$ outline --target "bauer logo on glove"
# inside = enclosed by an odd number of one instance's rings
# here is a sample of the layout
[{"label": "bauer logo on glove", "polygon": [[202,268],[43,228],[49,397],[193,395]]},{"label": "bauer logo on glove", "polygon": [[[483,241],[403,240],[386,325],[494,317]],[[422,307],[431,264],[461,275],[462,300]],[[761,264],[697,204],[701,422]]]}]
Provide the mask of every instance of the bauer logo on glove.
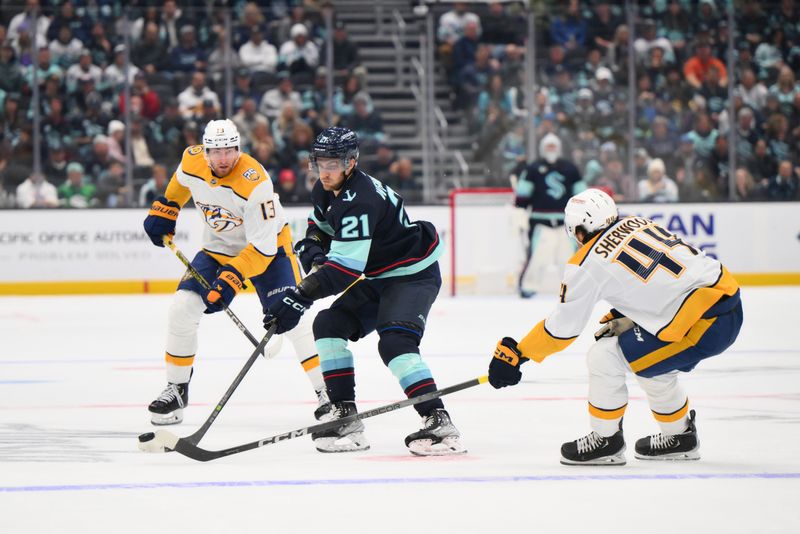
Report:
[{"label": "bauer logo on glove", "polygon": [[209,290],[204,299],[207,307],[206,313],[214,313],[222,310],[224,306],[229,306],[234,297],[244,288],[241,275],[238,270],[228,265],[221,268],[218,273],[217,277],[211,284],[211,290]]}]

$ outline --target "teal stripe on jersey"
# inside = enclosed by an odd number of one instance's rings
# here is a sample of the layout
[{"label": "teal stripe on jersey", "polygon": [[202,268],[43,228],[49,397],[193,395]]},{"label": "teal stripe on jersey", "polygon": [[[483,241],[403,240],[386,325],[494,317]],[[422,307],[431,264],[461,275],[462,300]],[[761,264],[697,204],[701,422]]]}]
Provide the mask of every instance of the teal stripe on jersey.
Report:
[{"label": "teal stripe on jersey", "polygon": [[322,231],[331,236],[335,235],[335,231],[327,222],[318,220],[315,215],[313,209],[309,216],[309,217]]},{"label": "teal stripe on jersey", "polygon": [[393,358],[388,365],[390,370],[399,381],[401,386],[404,390],[413,384],[428,379],[432,379],[432,375],[427,365],[418,353],[406,353]]},{"label": "teal stripe on jersey", "polygon": [[527,175],[527,171],[523,171],[519,177],[517,183],[515,194],[517,197],[524,198],[528,198],[532,196],[534,191],[534,184],[530,181],[525,179]]},{"label": "teal stripe on jersey", "polygon": [[436,247],[429,256],[414,264],[402,266],[380,274],[376,276],[368,276],[369,279],[374,279],[385,278],[415,274],[427,268],[439,259],[442,255],[444,251],[444,245],[441,239],[440,240]]},{"label": "teal stripe on jersey", "polygon": [[321,338],[315,342],[320,361],[321,372],[327,372],[339,369],[353,368],[354,365],[352,353],[347,349],[347,340],[338,338]]},{"label": "teal stripe on jersey", "polygon": [[533,211],[530,215],[531,219],[550,221],[563,221],[565,216],[563,212],[541,212]]},{"label": "teal stripe on jersey", "polygon": [[364,239],[353,241],[341,241],[335,240],[331,242],[331,248],[327,258],[347,268],[358,272],[362,272],[366,266],[367,260],[369,255],[372,239]]}]

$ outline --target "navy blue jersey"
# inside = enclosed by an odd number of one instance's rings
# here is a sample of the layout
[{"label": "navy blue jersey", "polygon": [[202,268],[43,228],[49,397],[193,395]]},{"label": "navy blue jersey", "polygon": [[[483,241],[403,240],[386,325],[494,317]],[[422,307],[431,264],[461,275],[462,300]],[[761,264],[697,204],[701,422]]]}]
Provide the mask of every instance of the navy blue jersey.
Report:
[{"label": "navy blue jersey", "polygon": [[339,293],[363,275],[367,278],[384,278],[416,274],[432,264],[443,254],[444,249],[434,225],[427,221],[410,222],[405,210],[403,199],[389,187],[357,168],[346,181],[337,195],[324,189],[318,180],[311,193],[313,210],[309,218],[309,228],[306,235],[319,229],[331,237],[326,264],[313,275],[320,283],[323,296]]},{"label": "navy blue jersey", "polygon": [[569,198],[585,189],[585,185],[576,166],[565,159],[558,159],[553,165],[542,159],[538,159],[527,166],[520,175],[515,192],[516,196],[515,205],[521,208],[532,208],[532,218],[552,218],[563,220],[565,207]]}]

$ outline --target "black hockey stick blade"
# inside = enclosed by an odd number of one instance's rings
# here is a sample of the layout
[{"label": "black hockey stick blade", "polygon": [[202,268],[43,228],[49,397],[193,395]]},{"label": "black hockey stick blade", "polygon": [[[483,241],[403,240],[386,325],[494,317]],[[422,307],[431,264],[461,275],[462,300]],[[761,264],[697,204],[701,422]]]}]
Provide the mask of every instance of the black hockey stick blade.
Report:
[{"label": "black hockey stick blade", "polygon": [[314,433],[328,431],[357,420],[362,420],[434,399],[488,382],[488,375],[476,378],[416,397],[407,399],[379,407],[336,420],[318,424],[279,434],[244,444],[216,451],[208,450],[199,447],[188,438],[181,438],[165,430],[159,430],[155,433],[154,442],[168,450],[173,450],[189,458],[203,462],[209,461]]},{"label": "black hockey stick blade", "polygon": [[[188,443],[197,444],[207,432],[242,381],[254,363],[265,350],[267,344],[274,334],[278,325],[273,321],[269,326],[267,332],[255,349],[204,423],[196,432],[182,439]],[[167,445],[167,441],[172,444],[173,439],[169,437],[163,437],[165,431],[159,431],[141,434],[138,439],[138,448],[145,452],[168,452],[175,448]]]}]

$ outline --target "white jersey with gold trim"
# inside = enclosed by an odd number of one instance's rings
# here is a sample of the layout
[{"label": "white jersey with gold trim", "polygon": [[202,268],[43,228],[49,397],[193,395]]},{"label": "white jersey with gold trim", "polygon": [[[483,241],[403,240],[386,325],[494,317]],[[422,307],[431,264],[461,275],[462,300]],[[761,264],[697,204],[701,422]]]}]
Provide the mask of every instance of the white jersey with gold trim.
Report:
[{"label": "white jersey with gold trim", "polygon": [[211,171],[204,157],[202,144],[186,148],[174,177],[180,185],[190,190],[199,214],[205,223],[202,248],[212,253],[232,257],[238,255],[250,242],[263,256],[275,256],[277,249],[276,237],[287,223],[286,216],[278,197],[274,194],[272,182],[267,172],[259,162],[247,154],[242,154],[237,163],[228,175],[222,178],[216,177]]},{"label": "white jersey with gold trim", "polygon": [[544,324],[546,329],[556,337],[567,338],[579,335],[585,326],[595,302],[602,299],[649,332],[665,341],[679,340],[691,326],[721,295],[707,306],[709,299],[695,298],[698,289],[716,288],[726,294],[733,294],[739,287],[719,262],[688,245],[650,220],[639,217],[627,217],[618,221],[583,246],[570,260],[565,269],[561,294],[562,302]]},{"label": "white jersey with gold trim", "polygon": [[604,299],[621,313],[664,342],[680,341],[689,330],[707,311],[724,297],[734,295],[739,289],[738,283],[721,263],[688,245],[650,220],[639,217],[628,217],[617,221],[581,247],[569,261],[565,269],[558,303],[555,310],[543,321],[539,322],[518,344],[524,355],[537,361],[566,348],[584,329],[597,302]]}]

